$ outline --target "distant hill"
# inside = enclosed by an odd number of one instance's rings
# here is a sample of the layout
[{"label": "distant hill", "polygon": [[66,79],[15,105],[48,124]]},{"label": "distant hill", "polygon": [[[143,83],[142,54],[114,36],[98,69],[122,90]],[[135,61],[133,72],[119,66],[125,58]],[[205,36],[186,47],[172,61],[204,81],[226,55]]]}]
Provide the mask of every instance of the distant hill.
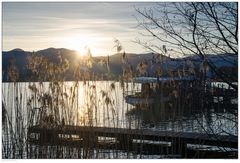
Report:
[{"label": "distant hill", "polygon": [[[2,52],[2,78],[3,82],[11,81],[9,74],[10,67],[14,65],[18,72],[19,76],[17,81],[32,81],[47,80],[51,80],[49,66],[43,66],[42,61],[34,60],[35,64],[38,65],[38,69],[45,78],[37,78],[33,71],[29,69],[27,65],[29,64],[28,58],[33,57],[42,57],[49,61],[53,65],[61,66],[63,63],[63,61],[67,61],[69,66],[66,72],[65,72],[59,77],[63,80],[75,80],[74,74],[79,67],[82,74],[87,69],[93,74],[103,80],[112,79],[116,79],[123,74],[123,70],[130,65],[133,72],[137,73],[137,67],[139,63],[143,62],[147,63],[147,71],[148,75],[153,76],[157,70],[157,69],[161,68],[163,71],[184,69],[186,64],[187,60],[191,60],[196,68],[200,67],[200,65],[203,61],[196,55],[189,57],[173,59],[163,55],[151,53],[141,54],[134,54],[128,53],[124,54],[115,54],[110,56],[106,56],[92,57],[91,59],[92,67],[88,67],[83,61],[85,57],[80,57],[76,51],[71,50],[63,48],[50,48],[33,52],[29,52],[18,48],[6,52]],[[215,55],[209,55],[209,59],[215,63],[217,67],[230,67],[237,64],[237,58],[230,55],[222,55],[220,58]]]},{"label": "distant hill", "polygon": [[15,52],[23,52],[25,51],[19,48],[16,48],[10,51]]},{"label": "distant hill", "polygon": [[[69,63],[69,68],[63,75],[64,80],[74,80],[74,73],[79,65],[81,70],[86,70],[87,66],[82,63],[83,58],[79,56],[76,51],[70,50],[63,48],[47,48],[49,49],[40,50],[35,52],[31,52],[25,51],[21,49],[15,49],[6,52],[2,52],[2,57],[3,65],[2,63],[3,78],[3,82],[11,81],[8,73],[10,68],[12,64],[17,68],[19,75],[18,81],[36,81],[39,79],[32,77],[34,76],[28,68],[28,57],[33,56],[46,58],[49,62],[57,65],[61,65],[61,60],[67,60]],[[92,57],[92,67],[90,71],[96,75],[100,76],[104,79],[116,79],[123,74],[123,70],[127,65],[126,63],[133,65],[133,70],[136,71],[137,64],[144,60],[150,61],[156,54],[151,53],[143,54],[130,54],[128,53],[124,55],[127,61],[123,62],[123,54],[115,54],[110,56],[106,56]],[[48,74],[47,70],[42,74]],[[108,69],[106,65],[108,61]],[[44,69],[40,69],[40,71],[44,71]],[[46,80],[51,80],[50,78]]]}]

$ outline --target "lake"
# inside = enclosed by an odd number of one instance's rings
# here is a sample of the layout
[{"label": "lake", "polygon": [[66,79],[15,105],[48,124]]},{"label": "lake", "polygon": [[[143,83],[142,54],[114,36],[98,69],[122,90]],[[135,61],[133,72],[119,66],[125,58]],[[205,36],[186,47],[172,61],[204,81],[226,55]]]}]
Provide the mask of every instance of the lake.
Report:
[{"label": "lake", "polygon": [[[26,131],[28,126],[38,123],[38,119],[32,117],[38,114],[40,109],[45,110],[45,115],[54,115],[54,118],[57,123],[61,123],[64,118],[64,124],[74,125],[95,126],[99,126],[119,128],[146,128],[154,130],[171,131],[177,131],[205,133],[227,134],[238,135],[237,117],[231,112],[224,108],[206,108],[203,110],[198,110],[194,108],[170,109],[153,109],[149,108],[139,109],[125,102],[124,92],[135,90],[140,90],[140,85],[131,83],[123,83],[112,81],[94,81],[84,82],[61,82],[55,83],[51,82],[36,83],[32,82],[18,83],[2,83],[2,100],[7,112],[8,119],[11,123],[13,131],[17,137],[21,137],[24,143],[26,140]],[[3,135],[3,139],[7,139],[9,136]],[[122,157],[123,159],[126,153],[122,152]],[[138,157],[137,155],[133,155],[131,158]],[[149,158],[151,156],[143,156]],[[111,155],[110,157],[115,157]]]}]

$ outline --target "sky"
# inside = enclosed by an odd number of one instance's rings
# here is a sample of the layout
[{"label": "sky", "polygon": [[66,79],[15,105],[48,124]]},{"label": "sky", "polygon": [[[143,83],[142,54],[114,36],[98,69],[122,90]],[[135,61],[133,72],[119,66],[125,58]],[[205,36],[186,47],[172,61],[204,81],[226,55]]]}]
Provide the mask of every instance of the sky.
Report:
[{"label": "sky", "polygon": [[119,2],[121,3],[101,2],[94,3],[92,2],[71,2],[73,3],[55,2],[51,3],[47,2],[38,3],[34,2],[3,2],[2,5],[2,44],[3,51],[8,51],[16,48],[20,48],[26,51],[35,51],[45,49],[50,47],[59,48],[65,48],[75,50],[82,54],[86,53],[86,49],[90,48],[93,55],[110,55],[116,52],[116,48],[114,48],[114,39],[118,39],[127,53],[142,53],[146,51],[143,47],[133,42],[137,38],[142,36],[138,33],[141,32],[137,27],[136,13],[135,8],[139,8],[142,9],[154,6],[156,3],[139,3],[135,2],[127,3]]}]

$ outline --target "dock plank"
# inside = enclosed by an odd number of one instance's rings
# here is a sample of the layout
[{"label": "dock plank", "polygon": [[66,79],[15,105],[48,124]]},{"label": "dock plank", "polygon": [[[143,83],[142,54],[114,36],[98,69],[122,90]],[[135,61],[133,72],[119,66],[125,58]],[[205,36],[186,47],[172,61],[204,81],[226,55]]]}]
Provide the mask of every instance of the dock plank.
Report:
[{"label": "dock plank", "polygon": [[225,147],[238,148],[238,137],[236,136],[222,135],[218,135],[198,133],[181,132],[167,131],[160,131],[148,129],[127,129],[121,128],[99,127],[79,126],[75,126],[68,125],[64,126],[59,126],[52,128],[46,128],[39,126],[33,126],[29,128],[28,132],[31,133],[40,133],[44,131],[46,131],[53,132],[57,134],[64,134],[77,135],[90,134],[95,136],[110,137],[128,137],[128,139],[137,139],[148,140],[167,141],[171,141],[174,139],[178,139],[187,143],[200,144],[205,145],[209,145],[220,146]]}]

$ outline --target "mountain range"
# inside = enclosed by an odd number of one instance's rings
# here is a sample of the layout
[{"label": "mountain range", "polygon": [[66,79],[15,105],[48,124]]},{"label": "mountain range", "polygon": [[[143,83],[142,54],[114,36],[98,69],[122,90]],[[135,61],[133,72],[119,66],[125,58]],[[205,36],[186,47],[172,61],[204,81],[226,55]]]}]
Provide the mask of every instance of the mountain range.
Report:
[{"label": "mountain range", "polygon": [[[111,79],[111,80],[116,79],[124,73],[124,68],[127,72],[129,69],[129,65],[131,65],[131,71],[133,71],[136,75],[138,72],[139,65],[143,67],[143,64],[145,64],[147,75],[153,76],[157,70],[157,69],[161,68],[165,72],[170,69],[176,71],[180,69],[184,69],[188,68],[186,62],[191,61],[193,66],[198,69],[203,61],[198,55],[193,55],[188,57],[180,58],[171,58],[160,54],[150,53],[140,54],[124,53],[120,53],[109,56],[80,56],[76,51],[63,48],[50,48],[33,52],[29,52],[18,48],[10,51],[2,51],[2,82],[8,82],[13,81],[8,73],[12,70],[11,67],[14,66],[18,73],[17,81],[34,81],[45,80],[43,81],[53,80],[49,76],[50,71],[48,66],[43,67],[43,63],[42,60],[30,60],[33,62],[29,67],[29,58],[33,57],[44,58],[48,61],[48,64],[56,65],[60,67],[64,62],[62,61],[67,61],[68,65],[67,70],[62,73],[60,77],[63,80],[75,80],[75,75],[77,68],[82,73],[87,70],[93,74],[99,77],[98,79],[104,80]],[[212,61],[217,68],[226,67],[230,67],[237,66],[237,57],[232,55],[209,55],[208,60]],[[33,70],[30,69],[31,66],[34,67],[38,66],[38,70],[42,75],[47,77],[41,79],[37,78]]]}]

